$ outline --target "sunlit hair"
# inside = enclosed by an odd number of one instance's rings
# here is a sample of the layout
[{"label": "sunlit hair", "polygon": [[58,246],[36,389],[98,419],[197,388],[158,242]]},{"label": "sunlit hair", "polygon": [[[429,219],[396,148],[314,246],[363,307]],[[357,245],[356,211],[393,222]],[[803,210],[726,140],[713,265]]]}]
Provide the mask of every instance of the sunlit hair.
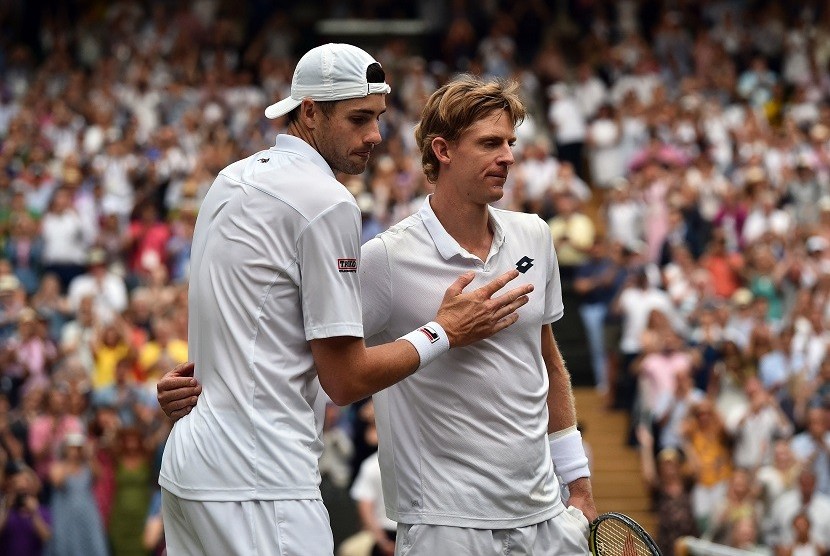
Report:
[{"label": "sunlit hair", "polygon": [[465,74],[440,88],[429,98],[422,112],[421,122],[415,127],[415,138],[421,152],[423,170],[428,180],[433,183],[438,179],[439,162],[432,148],[432,141],[439,136],[448,141],[455,141],[472,125],[497,110],[504,110],[512,120],[514,127],[522,122],[526,114],[526,109],[518,94],[519,86],[515,80],[500,80],[484,81],[471,75]]}]

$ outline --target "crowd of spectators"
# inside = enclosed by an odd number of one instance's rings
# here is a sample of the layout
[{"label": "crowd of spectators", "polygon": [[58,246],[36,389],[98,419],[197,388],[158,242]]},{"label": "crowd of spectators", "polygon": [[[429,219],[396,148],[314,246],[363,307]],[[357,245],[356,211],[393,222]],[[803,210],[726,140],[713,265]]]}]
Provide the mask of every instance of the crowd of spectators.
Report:
[{"label": "crowd of spectators", "polygon": [[[529,110],[518,136],[502,208],[535,212],[550,223],[566,292],[583,323],[594,382],[610,408],[631,413],[631,442],[641,447],[644,479],[652,488],[663,550],[668,555],[682,533],[764,553],[818,555],[830,549],[830,41],[830,9],[821,1],[677,0],[454,2],[330,2],[295,10],[278,2],[170,1],[8,2],[0,6],[0,458],[3,492],[0,514],[0,554],[148,554],[163,548],[156,472],[170,423],[155,404],[154,385],[160,374],[187,358],[187,288],[190,241],[200,202],[218,171],[233,160],[269,147],[286,122],[264,119],[264,106],[287,95],[297,54],[332,37],[318,36],[312,22],[325,18],[420,18],[430,24],[421,39],[386,36],[349,37],[381,61],[393,90],[380,126],[384,138],[364,175],[341,178],[362,209],[365,240],[417,210],[431,189],[420,168],[412,131],[426,97],[459,71],[520,81]],[[346,491],[372,447],[362,410],[331,408],[326,424],[327,460],[321,467],[329,498]],[[383,554],[391,546],[369,510],[360,512]]]}]

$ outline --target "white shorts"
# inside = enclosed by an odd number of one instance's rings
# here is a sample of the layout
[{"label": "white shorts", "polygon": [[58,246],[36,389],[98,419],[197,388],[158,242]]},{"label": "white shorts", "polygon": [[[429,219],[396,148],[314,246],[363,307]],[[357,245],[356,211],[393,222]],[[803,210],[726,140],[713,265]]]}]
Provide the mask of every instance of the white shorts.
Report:
[{"label": "white shorts", "polygon": [[321,500],[293,500],[222,502],[184,500],[162,489],[162,509],[167,555],[172,556],[210,555],[223,556],[251,556],[255,555],[280,556],[333,556],[333,542],[328,513]]},{"label": "white shorts", "polygon": [[519,528],[491,530],[421,524],[398,524],[395,556],[578,556],[590,555],[588,543],[589,522],[578,508],[569,507],[558,515],[542,523]]}]

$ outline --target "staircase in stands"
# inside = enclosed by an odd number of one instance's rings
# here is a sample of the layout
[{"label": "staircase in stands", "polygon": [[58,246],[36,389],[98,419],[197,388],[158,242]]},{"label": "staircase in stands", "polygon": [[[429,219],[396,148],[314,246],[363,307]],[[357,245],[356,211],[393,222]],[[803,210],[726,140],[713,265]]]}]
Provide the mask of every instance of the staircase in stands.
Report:
[{"label": "staircase in stands", "polygon": [[583,433],[592,451],[592,482],[595,501],[599,512],[615,511],[627,514],[638,522],[654,537],[656,531],[656,517],[651,508],[651,501],[642,479],[637,449],[627,445],[628,432],[628,415],[623,411],[605,409],[603,400],[592,387],[575,387],[574,391],[579,422],[584,428]]}]

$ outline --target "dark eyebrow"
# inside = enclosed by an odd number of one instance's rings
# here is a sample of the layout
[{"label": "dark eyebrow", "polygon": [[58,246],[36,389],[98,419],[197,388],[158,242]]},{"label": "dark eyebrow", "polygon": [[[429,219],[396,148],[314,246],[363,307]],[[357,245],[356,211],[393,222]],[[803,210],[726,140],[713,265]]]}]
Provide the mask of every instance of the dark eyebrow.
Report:
[{"label": "dark eyebrow", "polygon": [[370,109],[363,109],[357,108],[359,109],[354,109],[349,112],[349,115],[366,115],[374,117],[375,115],[379,116],[386,112],[386,108],[378,113]]}]

